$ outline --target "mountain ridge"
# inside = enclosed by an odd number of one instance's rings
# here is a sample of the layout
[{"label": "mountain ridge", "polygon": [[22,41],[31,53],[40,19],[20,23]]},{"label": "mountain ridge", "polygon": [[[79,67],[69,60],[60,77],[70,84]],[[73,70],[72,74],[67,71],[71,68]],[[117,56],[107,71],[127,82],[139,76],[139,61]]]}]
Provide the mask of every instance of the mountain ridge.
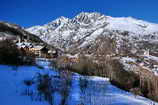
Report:
[{"label": "mountain ridge", "polygon": [[71,19],[65,18],[67,17],[63,17],[56,19],[56,20],[44,25],[45,26],[37,26],[26,29],[28,31],[38,36],[43,40],[49,44],[52,44],[59,48],[63,49],[67,51],[72,49],[72,48],[77,50],[78,49],[86,48],[88,46],[93,45],[96,40],[99,36],[104,36],[112,38],[114,37],[115,41],[117,42],[117,46],[124,43],[124,40],[128,40],[129,42],[134,44],[132,45],[137,48],[137,45],[134,45],[135,42],[140,41],[146,41],[151,42],[157,41],[158,37],[158,24],[151,23],[146,21],[140,20],[130,17],[115,17],[107,16],[97,12],[91,13],[85,12],[83,12]]}]

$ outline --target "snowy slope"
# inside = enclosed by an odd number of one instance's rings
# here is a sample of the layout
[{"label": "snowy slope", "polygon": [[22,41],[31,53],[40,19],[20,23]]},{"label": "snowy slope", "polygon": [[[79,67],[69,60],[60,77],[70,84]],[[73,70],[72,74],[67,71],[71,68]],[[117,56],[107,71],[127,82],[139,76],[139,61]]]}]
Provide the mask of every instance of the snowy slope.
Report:
[{"label": "snowy slope", "polygon": [[94,77],[87,77],[87,87],[83,89],[82,96],[82,102],[86,105],[97,105],[98,102],[99,104],[100,105],[151,105],[152,101],[149,100],[139,96],[136,96],[136,97],[132,94],[128,92],[122,91],[124,90],[119,89],[114,86],[110,84],[106,78]]},{"label": "snowy slope", "polygon": [[38,70],[36,67],[21,67],[17,69],[21,70],[17,72],[12,70],[12,67],[6,66],[2,66],[1,64],[0,69],[1,67],[0,76],[0,93],[1,91],[0,97],[0,101],[1,105],[49,105],[45,102],[36,101],[32,101],[30,97],[22,95],[23,90],[26,89],[25,85],[23,84],[23,80],[27,79],[28,78],[32,78],[35,74],[36,72],[37,74]]},{"label": "snowy slope", "polygon": [[106,27],[107,29],[118,30],[127,31],[139,34],[149,34],[154,32],[158,32],[158,28],[157,30],[158,24],[151,23],[141,20],[136,19],[131,17],[119,17],[121,18],[108,17],[107,20],[108,23],[111,23]]},{"label": "snowy slope", "polygon": [[[135,96],[130,93],[124,91],[119,89],[112,85],[107,81],[109,80],[105,78],[95,77],[86,77],[75,74],[73,77],[73,79],[69,94],[69,95],[66,102],[70,105],[77,105],[81,103],[85,105],[151,105],[152,101],[148,99],[138,96],[135,99]],[[23,89],[24,91],[27,87],[23,84],[23,80],[28,79],[33,77],[38,73],[43,73],[41,74],[49,73],[49,75],[58,75],[58,73],[51,70],[51,72],[48,67],[49,62],[48,62],[41,60],[38,63],[39,65],[44,67],[44,69],[38,69],[37,67],[31,66],[33,67],[23,66],[16,68],[10,66],[0,65],[1,70],[0,71],[0,97],[0,101],[1,105],[49,105],[47,102],[43,101],[33,100],[32,102],[31,97],[23,95],[22,96]],[[57,91],[55,92],[54,93],[54,105],[60,105],[61,101],[61,96]],[[87,81],[87,87],[81,89],[80,84],[80,80],[82,79]],[[35,87],[30,88],[36,92]],[[158,104],[154,104],[157,105],[158,105]]]}]

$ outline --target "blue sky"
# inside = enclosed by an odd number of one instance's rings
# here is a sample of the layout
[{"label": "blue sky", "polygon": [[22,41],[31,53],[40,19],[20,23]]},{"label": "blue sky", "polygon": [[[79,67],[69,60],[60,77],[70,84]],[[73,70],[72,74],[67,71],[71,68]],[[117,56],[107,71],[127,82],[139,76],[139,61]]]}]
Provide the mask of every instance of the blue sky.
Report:
[{"label": "blue sky", "polygon": [[61,16],[63,16],[71,18],[83,11],[86,12],[94,12],[94,11],[102,13],[106,15],[117,17],[121,17],[123,16],[125,17],[130,16],[152,22],[158,23],[158,12],[157,14],[158,8],[158,0],[0,0],[0,20],[7,21],[18,24],[24,27],[29,27],[35,25],[41,25],[49,22]]}]

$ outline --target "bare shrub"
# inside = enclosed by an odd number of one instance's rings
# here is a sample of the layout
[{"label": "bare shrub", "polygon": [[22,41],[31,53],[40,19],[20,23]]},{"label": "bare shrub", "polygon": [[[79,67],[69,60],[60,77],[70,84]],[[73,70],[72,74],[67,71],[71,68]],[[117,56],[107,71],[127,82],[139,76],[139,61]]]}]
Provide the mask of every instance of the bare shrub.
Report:
[{"label": "bare shrub", "polygon": [[68,57],[64,56],[61,56],[57,58],[52,64],[53,67],[59,70],[64,70],[68,67],[70,63],[68,61]]},{"label": "bare shrub", "polygon": [[139,86],[142,92],[143,96],[147,97],[153,100],[158,101],[158,96],[157,98],[158,90],[158,77],[153,73],[145,69],[141,69],[139,74],[140,80],[140,86]]},{"label": "bare shrub", "polygon": [[53,67],[54,67],[58,70],[66,70],[78,73],[84,75],[95,76],[93,75],[97,76],[101,76],[104,77],[108,75],[108,70],[106,69],[110,69],[107,67],[109,67],[105,62],[105,61],[98,63],[94,62],[95,60],[89,57],[83,56],[85,55],[80,55],[78,59],[80,61],[76,62],[69,62],[68,57],[64,56],[63,57],[59,57],[54,63],[53,61]]},{"label": "bare shrub", "polygon": [[124,70],[123,66],[119,61],[118,59],[112,59],[106,62],[106,66],[108,71],[108,76],[110,79],[110,80],[112,83],[113,84],[119,87],[120,88],[127,90],[128,90],[134,87],[138,87],[140,85],[136,83],[139,83],[139,78],[135,73]]},{"label": "bare shrub", "polygon": [[61,71],[60,74],[60,78],[62,79],[61,83],[62,85],[60,93],[61,93],[63,97],[62,100],[61,104],[64,105],[66,104],[66,100],[69,94],[69,92],[71,84],[72,77],[72,73],[68,71]]},{"label": "bare shrub", "polygon": [[23,82],[27,87],[24,93],[24,95],[27,95],[32,97],[33,93],[30,89],[30,88],[34,83],[35,82],[31,79],[27,79],[23,81]]},{"label": "bare shrub", "polygon": [[80,78],[80,87],[82,92],[85,88],[87,88],[88,82],[89,81],[85,78]]},{"label": "bare shrub", "polygon": [[138,95],[142,95],[140,88],[131,88],[130,91],[131,92],[135,95],[135,97]]},{"label": "bare shrub", "polygon": [[54,104],[52,102],[53,97],[52,96],[53,89],[52,88],[52,80],[51,82],[52,78],[47,74],[45,74],[43,75],[39,74],[38,76],[38,80],[37,89],[39,93],[40,99],[40,101],[43,97],[44,99],[44,100],[48,101],[50,105]]},{"label": "bare shrub", "polygon": [[[62,96],[61,105],[65,105],[66,104],[66,100],[69,94],[69,91],[71,86],[71,82],[72,76],[71,72],[67,71],[60,71],[59,74],[59,76],[52,76],[48,74],[43,74],[37,73],[37,75],[36,75],[31,79],[27,79],[23,81],[26,86],[27,86],[25,92],[24,90],[24,95],[31,96],[32,101],[33,100],[46,101],[51,105],[53,105],[53,93],[55,92],[59,92]],[[30,88],[32,85],[37,87],[35,91]],[[56,85],[53,85],[54,84]]]},{"label": "bare shrub", "polygon": [[79,62],[77,63],[72,64],[68,69],[73,70],[71,71],[76,72],[83,75],[87,75],[91,76],[94,75],[98,75],[99,71],[99,66],[96,62],[95,64],[92,59],[85,56],[80,56],[79,58]]}]

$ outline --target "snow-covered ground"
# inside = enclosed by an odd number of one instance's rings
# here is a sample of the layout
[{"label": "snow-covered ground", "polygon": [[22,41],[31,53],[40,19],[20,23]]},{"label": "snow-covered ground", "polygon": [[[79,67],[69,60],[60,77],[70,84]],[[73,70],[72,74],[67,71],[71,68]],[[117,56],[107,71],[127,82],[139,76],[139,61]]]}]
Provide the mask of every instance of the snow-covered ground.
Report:
[{"label": "snow-covered ground", "polygon": [[68,103],[67,101],[68,105],[80,105],[81,103],[81,98],[80,100],[81,96],[81,92],[80,85],[80,80],[79,82],[80,76],[78,74],[74,74],[73,78],[72,79],[72,84],[69,97],[68,98]]},{"label": "snow-covered ground", "polygon": [[[110,84],[107,79],[103,78],[95,77],[88,77],[87,80],[87,86],[84,90],[83,88],[82,97],[82,101],[84,104],[85,105],[153,105],[150,103],[152,103],[151,101],[147,99],[140,96],[136,96],[136,97],[132,94],[128,92],[122,90]],[[100,104],[97,104],[98,103]]]},{"label": "snow-covered ground", "polygon": [[[130,93],[124,91],[110,84],[107,78],[95,77],[89,77],[81,76],[77,74],[73,74],[72,79],[72,83],[70,87],[69,93],[66,101],[67,105],[118,105],[151,105],[152,101],[143,97],[139,96],[136,97]],[[44,67],[45,68],[41,69],[35,66],[27,66],[13,67],[4,65],[0,65],[0,94],[0,105],[50,105],[46,101],[32,100],[30,96],[23,95],[23,91],[29,88],[25,86],[23,82],[24,80],[33,78],[38,73],[44,74],[48,74],[52,76],[59,76],[58,72],[52,70],[48,67],[49,63],[49,61],[45,61],[39,59],[37,64]],[[55,91],[53,94],[53,100],[54,98],[53,104],[56,105],[60,105],[62,97],[59,93],[59,92]],[[35,88],[37,87],[33,86],[31,88],[35,93],[37,92]],[[85,85],[81,86],[81,81],[85,83]],[[154,104],[157,105],[158,105],[158,104]]]}]

